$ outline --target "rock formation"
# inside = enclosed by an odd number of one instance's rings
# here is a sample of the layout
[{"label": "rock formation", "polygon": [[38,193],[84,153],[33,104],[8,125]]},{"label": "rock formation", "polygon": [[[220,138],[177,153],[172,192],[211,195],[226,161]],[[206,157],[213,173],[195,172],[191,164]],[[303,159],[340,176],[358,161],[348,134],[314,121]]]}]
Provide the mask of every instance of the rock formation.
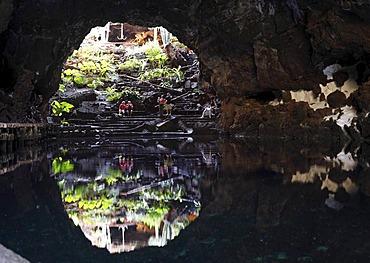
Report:
[{"label": "rock formation", "polygon": [[[367,114],[367,91],[369,72],[370,54],[370,5],[368,1],[312,1],[292,0],[276,1],[272,0],[240,1],[235,0],[175,1],[162,0],[156,1],[96,1],[68,0],[48,1],[36,0],[24,1],[1,0],[0,5],[0,122],[27,122],[38,121],[38,113],[46,114],[48,107],[48,100],[58,89],[62,64],[83,39],[92,27],[106,24],[109,20],[145,26],[164,26],[198,54],[201,65],[201,79],[210,92],[222,99],[222,116],[218,127],[227,133],[245,136],[302,137],[317,134],[323,129],[330,135],[338,134],[332,123],[323,123],[322,110],[312,109],[308,103],[295,100],[281,101],[281,93],[301,90],[311,91],[322,100],[327,99],[319,85],[325,86],[329,80],[323,71],[328,66],[336,64],[341,68],[353,65],[355,72],[347,72],[349,78],[354,77],[360,89],[346,103],[354,106],[359,113]],[[331,105],[340,104],[345,100],[338,94],[331,99]],[[334,81],[337,85],[346,82],[342,74],[336,74]],[[271,104],[275,99],[280,103]]]}]

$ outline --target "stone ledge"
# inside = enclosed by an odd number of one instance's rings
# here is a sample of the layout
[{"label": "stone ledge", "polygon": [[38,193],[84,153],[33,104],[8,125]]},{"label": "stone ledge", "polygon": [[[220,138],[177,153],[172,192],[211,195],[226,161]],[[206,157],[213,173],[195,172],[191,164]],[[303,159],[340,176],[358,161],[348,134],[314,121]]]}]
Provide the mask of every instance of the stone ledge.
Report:
[{"label": "stone ledge", "polygon": [[19,255],[13,252],[12,250],[8,249],[2,245],[0,243],[0,263],[28,263],[30,262]]}]

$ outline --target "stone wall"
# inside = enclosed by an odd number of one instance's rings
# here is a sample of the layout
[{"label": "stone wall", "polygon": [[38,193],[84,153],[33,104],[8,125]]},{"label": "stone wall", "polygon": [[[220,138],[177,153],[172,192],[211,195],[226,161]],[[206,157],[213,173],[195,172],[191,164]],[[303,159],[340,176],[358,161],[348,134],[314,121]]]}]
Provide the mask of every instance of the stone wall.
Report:
[{"label": "stone wall", "polygon": [[[107,21],[124,22],[145,26],[153,26],[162,25],[179,37],[180,41],[192,48],[199,56],[202,72],[201,77],[210,92],[217,94],[223,101],[223,118],[219,121],[220,129],[228,133],[241,133],[261,125],[257,118],[263,118],[277,125],[276,120],[282,121],[279,114],[268,114],[261,117],[266,110],[265,102],[258,99],[266,92],[273,92],[299,90],[315,90],[319,84],[326,85],[327,79],[322,71],[326,66],[337,63],[344,66],[362,61],[365,67],[369,67],[370,39],[370,4],[366,1],[304,1],[296,0],[274,1],[245,1],[231,0],[179,1],[158,0],[134,1],[65,0],[47,1],[41,0],[19,1],[2,0],[0,6],[0,122],[25,122],[42,121],[48,108],[48,99],[58,88],[62,64],[73,49],[77,48],[92,26],[104,25]],[[303,123],[290,119],[297,117],[292,111],[306,106],[295,106],[275,108],[271,111],[281,112],[284,119],[300,128]],[[257,115],[249,117],[255,120],[249,123],[245,116],[230,119],[230,116],[240,115],[247,111],[249,115],[254,115],[249,107],[251,102]],[[321,125],[322,118],[305,124],[314,129]],[[361,78],[367,80],[368,74]]]}]

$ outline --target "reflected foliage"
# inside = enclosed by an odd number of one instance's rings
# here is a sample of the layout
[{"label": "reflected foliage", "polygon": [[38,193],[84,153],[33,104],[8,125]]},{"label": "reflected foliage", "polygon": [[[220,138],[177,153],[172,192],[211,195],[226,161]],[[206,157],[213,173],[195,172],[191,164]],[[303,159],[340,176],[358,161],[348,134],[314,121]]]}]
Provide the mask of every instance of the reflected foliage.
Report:
[{"label": "reflected foliage", "polygon": [[[111,253],[126,251],[149,245],[162,246],[179,234],[181,230],[197,217],[201,208],[200,201],[200,191],[199,187],[203,172],[194,170],[189,173],[187,170],[189,165],[181,160],[175,159],[169,154],[154,155],[147,160],[137,156],[118,153],[113,153],[111,159],[99,159],[95,174],[85,174],[80,166],[88,160],[72,162],[61,157],[56,158],[52,161],[53,171],[59,183],[62,199],[68,214],[75,224],[79,226],[94,245],[107,248]],[[120,249],[113,248],[110,240],[118,228],[122,233]],[[138,240],[131,236],[133,231],[143,237]],[[202,158],[200,154],[194,162],[198,165]]]},{"label": "reflected foliage", "polygon": [[67,173],[73,171],[74,169],[74,164],[72,164],[70,160],[63,160],[63,158],[61,157],[56,157],[52,162],[52,168],[53,174],[63,173]]}]

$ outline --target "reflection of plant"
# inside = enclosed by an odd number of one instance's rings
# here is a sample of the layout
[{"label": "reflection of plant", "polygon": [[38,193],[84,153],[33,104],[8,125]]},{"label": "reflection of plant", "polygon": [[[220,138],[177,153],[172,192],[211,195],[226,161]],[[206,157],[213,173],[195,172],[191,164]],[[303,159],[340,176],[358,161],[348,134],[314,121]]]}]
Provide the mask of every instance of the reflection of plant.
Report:
[{"label": "reflection of plant", "polygon": [[152,228],[156,226],[159,226],[164,218],[165,213],[159,213],[154,211],[149,213],[148,213],[144,215],[141,217],[141,221],[150,228]]},{"label": "reflection of plant", "polygon": [[78,207],[81,209],[86,210],[101,209],[106,210],[110,208],[113,208],[114,206],[113,198],[106,198],[104,195],[97,200],[93,199],[94,200],[89,200],[85,199],[78,202]]},{"label": "reflection of plant", "polygon": [[52,170],[54,174],[61,173],[65,173],[70,172],[74,170],[74,164],[71,163],[70,160],[63,160],[62,157],[57,157],[59,158],[55,158],[52,163]]},{"label": "reflection of plant", "polygon": [[54,100],[51,104],[52,115],[54,116],[58,116],[58,117],[62,116],[63,113],[69,113],[74,106],[71,104],[67,102],[63,101],[60,102],[56,100]]},{"label": "reflection of plant", "polygon": [[184,196],[185,191],[184,187],[180,186],[179,185],[178,189],[164,188],[166,187],[160,188],[153,188],[141,191],[140,194],[141,195],[146,199],[152,199],[152,200],[168,202],[174,200],[179,200],[181,201],[183,194]]},{"label": "reflection of plant", "polygon": [[109,176],[105,178],[106,182],[107,182],[108,186],[110,186],[117,182],[119,180],[114,176]]}]

